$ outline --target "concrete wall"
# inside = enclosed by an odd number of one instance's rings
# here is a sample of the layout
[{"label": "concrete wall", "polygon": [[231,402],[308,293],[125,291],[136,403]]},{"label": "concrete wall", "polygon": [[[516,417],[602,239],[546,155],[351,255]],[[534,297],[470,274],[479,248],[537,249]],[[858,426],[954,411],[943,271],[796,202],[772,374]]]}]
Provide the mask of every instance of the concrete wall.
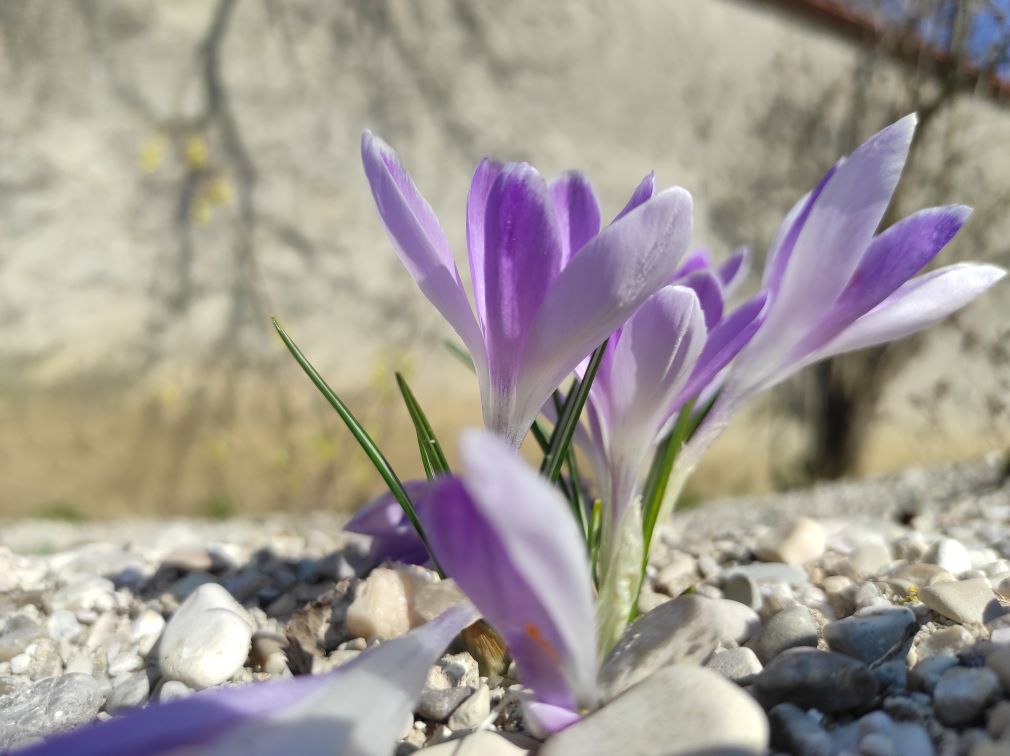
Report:
[{"label": "concrete wall", "polygon": [[[298,342],[389,447],[405,478],[420,472],[390,370],[404,369],[450,448],[456,427],[480,422],[476,392],[466,372],[439,344],[449,333],[397,263],[375,214],[358,160],[359,130],[370,126],[396,147],[438,213],[463,266],[464,204],[470,173],[481,155],[528,160],[549,175],[576,166],[591,174],[606,214],[616,213],[639,178],[654,168],[661,185],[682,184],[696,196],[696,241],[721,254],[746,241],[762,253],[785,211],[846,148],[899,115],[909,99],[906,75],[891,65],[860,66],[867,53],[748,2],[662,0],[469,2],[465,0],[237,3],[215,35],[216,2],[100,0],[81,4],[13,3],[1,5],[0,225],[0,514],[147,511],[197,512],[352,505],[380,485],[331,413],[273,338],[268,315],[277,313]],[[888,391],[863,461],[866,472],[977,454],[1007,441],[1008,421],[992,397],[1008,396],[1010,366],[994,369],[992,344],[1009,343],[1010,288],[1004,287],[925,342]],[[956,201],[980,206],[969,232],[946,253],[947,259],[1007,258],[1010,118],[1006,109],[964,95],[932,122],[900,199],[904,210]],[[698,481],[705,492],[767,487],[804,441],[799,427],[766,402],[718,446]]]}]

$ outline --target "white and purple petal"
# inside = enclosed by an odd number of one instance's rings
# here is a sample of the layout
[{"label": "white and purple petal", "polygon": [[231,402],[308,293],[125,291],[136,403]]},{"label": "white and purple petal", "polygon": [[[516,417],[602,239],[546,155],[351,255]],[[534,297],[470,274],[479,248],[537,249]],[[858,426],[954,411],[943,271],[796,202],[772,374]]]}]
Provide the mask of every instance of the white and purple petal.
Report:
[{"label": "white and purple petal", "polygon": [[507,642],[525,684],[532,689],[537,701],[573,712],[595,704],[597,664],[592,587],[584,542],[569,509],[557,490],[521,461],[509,446],[487,432],[470,430],[462,436],[463,479],[441,478],[430,496],[437,501],[438,520],[422,518],[433,547],[444,568]]},{"label": "white and purple petal", "polygon": [[392,752],[404,723],[414,708],[430,668],[455,636],[479,617],[471,605],[460,605],[445,612],[440,617],[400,638],[379,645],[331,673],[198,693],[185,699],[135,710],[122,716],[63,735],[22,751],[25,756],[124,756],[198,753],[210,756],[263,756],[286,752],[317,756],[339,753],[349,756],[385,756]]},{"label": "white and purple petal", "polygon": [[591,239],[600,231],[601,217],[599,205],[590,183],[585,175],[576,171],[569,171],[550,183],[549,191],[550,197],[561,234],[562,254],[562,267]]},{"label": "white and purple petal", "polygon": [[548,396],[581,361],[627,320],[638,307],[669,280],[686,248],[692,230],[692,201],[684,189],[674,188],[662,192],[604,230],[583,248],[557,278],[530,327],[522,359],[522,380],[518,387],[514,426],[523,435]]}]

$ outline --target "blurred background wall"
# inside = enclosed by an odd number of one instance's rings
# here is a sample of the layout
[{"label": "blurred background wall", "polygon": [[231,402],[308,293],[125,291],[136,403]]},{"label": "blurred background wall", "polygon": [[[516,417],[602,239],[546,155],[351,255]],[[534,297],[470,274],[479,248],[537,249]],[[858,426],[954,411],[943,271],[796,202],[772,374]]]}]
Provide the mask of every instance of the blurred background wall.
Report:
[{"label": "blurred background wall", "polygon": [[[839,156],[907,111],[920,111],[920,132],[888,222],[923,206],[960,202],[976,207],[970,223],[942,259],[1010,259],[1010,99],[999,84],[1007,46],[998,35],[988,58],[973,50],[971,15],[1002,2],[914,4],[946,37],[931,39],[920,17],[888,16],[895,3],[632,0],[425,0],[80,0],[74,3],[0,0],[0,324],[0,515],[94,516],[179,512],[221,516],[240,511],[353,507],[382,486],[337,419],[273,336],[268,317],[274,313],[391,454],[403,478],[419,475],[409,423],[391,373],[404,370],[447,446],[461,426],[480,422],[475,382],[441,344],[450,333],[402,270],[378,221],[358,160],[359,131],[371,127],[394,145],[440,217],[463,267],[465,198],[471,171],[482,155],[532,162],[548,176],[578,166],[593,179],[606,216],[614,214],[643,175],[654,168],[660,185],[681,184],[694,193],[697,243],[720,257],[744,242],[761,258],[784,213]],[[820,476],[873,473],[913,464],[937,464],[1007,447],[1010,436],[1010,287],[1003,285],[929,336],[811,370],[758,403],[713,450],[691,489],[701,495],[796,485]]]}]

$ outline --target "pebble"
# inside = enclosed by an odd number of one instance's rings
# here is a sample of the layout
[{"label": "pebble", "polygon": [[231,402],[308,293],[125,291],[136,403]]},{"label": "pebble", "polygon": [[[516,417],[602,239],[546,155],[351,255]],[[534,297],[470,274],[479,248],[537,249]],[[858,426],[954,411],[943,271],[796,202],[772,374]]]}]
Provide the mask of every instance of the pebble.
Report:
[{"label": "pebble", "polygon": [[46,736],[70,730],[88,723],[96,717],[104,701],[97,682],[90,676],[69,674],[58,677],[51,677],[0,696],[0,751],[8,750]]},{"label": "pebble", "polygon": [[881,608],[870,607],[860,610],[850,617],[827,623],[823,629],[824,639],[830,649],[853,657],[867,663],[871,663],[882,657],[904,638],[906,634],[916,623],[915,615],[910,609],[903,607],[893,607]]},{"label": "pebble", "polygon": [[1010,648],[998,647],[986,657],[986,666],[994,672],[1001,683],[1004,693],[1010,692]]},{"label": "pebble", "polygon": [[676,551],[669,555],[667,563],[657,574],[652,583],[656,589],[667,595],[675,598],[693,585],[699,578],[696,560],[690,555],[683,552]]},{"label": "pebble", "polygon": [[769,713],[772,746],[775,750],[812,756],[830,756],[836,752],[831,737],[822,725],[818,722],[816,717],[810,715],[798,706],[789,702],[776,705]]},{"label": "pebble", "polygon": [[490,711],[490,690],[486,684],[481,684],[477,690],[467,698],[452,712],[447,721],[448,727],[454,731],[467,730],[475,728],[488,718]]},{"label": "pebble", "polygon": [[1010,701],[1003,700],[999,702],[987,712],[987,732],[992,738],[999,739],[1003,737],[1010,729]]},{"label": "pebble", "polygon": [[981,719],[986,707],[998,700],[1001,694],[1000,681],[991,669],[955,667],[945,672],[939,679],[933,691],[934,709],[937,717],[946,724],[960,726],[968,724]]},{"label": "pebble", "polygon": [[474,689],[469,687],[439,689],[425,688],[422,692],[415,708],[415,713],[422,718],[437,722],[446,722],[455,709],[474,693]]},{"label": "pebble", "polygon": [[761,629],[752,642],[752,646],[758,657],[765,664],[787,649],[798,647],[816,647],[818,640],[818,627],[809,610],[801,605],[796,605],[774,615]]},{"label": "pebble", "polygon": [[929,564],[935,564],[950,573],[956,575],[972,568],[971,558],[965,546],[955,539],[949,538],[941,538],[932,544],[923,557],[922,561]]},{"label": "pebble", "polygon": [[924,659],[913,668],[910,674],[910,682],[918,688],[931,694],[940,678],[945,673],[958,665],[957,657],[946,655],[938,655]]},{"label": "pebble", "polygon": [[730,680],[736,682],[760,672],[763,667],[753,650],[742,646],[736,648],[732,648],[718,651],[705,663],[705,667],[720,674]]},{"label": "pebble", "polygon": [[610,700],[648,677],[661,668],[674,664],[702,664],[714,652],[719,642],[719,635],[706,608],[711,599],[686,595],[663,604],[637,619],[628,629],[603,662],[598,678],[601,695],[604,700]]},{"label": "pebble", "polygon": [[538,756],[612,756],[617,753],[626,756],[685,756],[689,754],[714,753],[744,755],[764,753],[768,746],[769,726],[765,714],[749,695],[720,675],[697,666],[675,665],[661,669],[605,706],[548,739]]},{"label": "pebble", "polygon": [[755,549],[756,557],[767,562],[780,562],[795,565],[801,565],[818,558],[824,553],[827,541],[826,531],[820,523],[807,517],[798,517],[780,527],[759,542]]},{"label": "pebble", "polygon": [[161,613],[145,607],[131,622],[131,637],[137,645],[139,653],[145,656],[150,653],[165,627],[166,622]]},{"label": "pebble", "polygon": [[791,565],[771,562],[773,563],[755,563],[736,566],[729,569],[722,575],[724,580],[736,575],[747,575],[759,585],[782,583],[794,588],[798,588],[809,582],[807,575],[803,570]]},{"label": "pebble", "polygon": [[112,691],[105,704],[105,710],[111,713],[116,713],[128,708],[140,706],[147,700],[150,694],[150,680],[146,671],[141,670],[115,678],[112,682]]},{"label": "pebble", "polygon": [[176,680],[165,680],[160,685],[158,689],[158,700],[163,703],[182,698],[192,695],[195,691],[184,683]]},{"label": "pebble", "polygon": [[722,587],[723,595],[726,599],[738,602],[757,612],[761,611],[763,600],[758,583],[750,575],[736,573],[727,578],[723,583]]},{"label": "pebble", "polygon": [[70,642],[78,638],[82,632],[82,627],[75,614],[67,610],[56,610],[46,619],[46,632],[50,638],[56,641]]},{"label": "pebble", "polygon": [[828,712],[841,712],[864,707],[872,703],[878,691],[878,683],[867,666],[855,659],[838,653],[801,649],[796,649],[778,656],[765,666],[752,685],[752,691],[767,710],[780,703],[787,702]]},{"label": "pebble", "polygon": [[981,624],[992,617],[993,612],[1002,613],[989,584],[985,577],[961,581],[937,583],[922,589],[919,593],[920,598],[924,604],[934,611],[956,622],[966,624]]},{"label": "pebble", "polygon": [[376,568],[360,585],[356,598],[347,610],[346,627],[351,634],[371,640],[387,640],[401,636],[422,620],[412,617],[411,606],[415,593],[424,585],[434,581],[434,574],[420,568],[411,569],[401,568]]},{"label": "pebble", "polygon": [[6,622],[0,635],[0,662],[8,661],[20,654],[34,641],[41,636],[43,632],[39,623],[24,615],[16,614]]},{"label": "pebble", "polygon": [[196,689],[211,687],[230,679],[242,666],[248,656],[254,624],[246,611],[219,584],[207,583],[196,589],[186,600],[167,624],[158,645],[158,662],[161,673],[165,678],[178,680]]},{"label": "pebble", "polygon": [[849,557],[849,563],[856,576],[863,578],[876,575],[892,561],[893,557],[890,549],[886,543],[874,540],[863,543],[855,548]]}]

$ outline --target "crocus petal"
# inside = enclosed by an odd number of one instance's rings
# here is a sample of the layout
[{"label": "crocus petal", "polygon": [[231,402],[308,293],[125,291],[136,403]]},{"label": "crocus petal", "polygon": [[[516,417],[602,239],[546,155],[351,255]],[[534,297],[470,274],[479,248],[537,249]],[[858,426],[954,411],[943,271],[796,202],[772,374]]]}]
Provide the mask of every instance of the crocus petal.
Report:
[{"label": "crocus petal", "polygon": [[536,737],[545,738],[551,734],[558,732],[573,724],[581,719],[581,715],[571,710],[566,708],[543,703],[526,696],[522,701],[522,706],[524,717],[524,725]]},{"label": "crocus petal", "polygon": [[878,305],[930,262],[960,229],[970,213],[970,208],[962,206],[951,206],[920,211],[898,222],[873,239],[847,285],[835,303],[794,352],[799,357],[822,346],[852,322]]},{"label": "crocus petal", "polygon": [[562,247],[559,230],[548,197],[546,181],[528,164],[515,163],[503,166],[488,195],[485,222],[484,292],[488,314],[485,330],[491,375],[492,391],[509,393],[514,386],[519,367],[520,351],[535,316],[561,269]]},{"label": "crocus petal", "polygon": [[722,319],[724,307],[723,291],[719,279],[710,270],[699,270],[684,277],[676,283],[689,288],[695,292],[704,315],[706,328],[711,329]]},{"label": "crocus petal", "polygon": [[810,203],[809,212],[798,232],[784,271],[781,288],[775,295],[760,339],[770,340],[787,349],[792,346],[805,329],[821,315],[827,302],[834,302],[850,278],[885,212],[900,176],[914,132],[916,117],[911,114],[874,135],[838,165],[819,193]]},{"label": "crocus petal", "polygon": [[21,752],[27,756],[56,756],[63,753],[78,756],[126,756],[197,752],[210,756],[274,754],[287,752],[318,756],[336,753],[357,756],[385,756],[392,752],[404,722],[415,706],[430,667],[460,631],[478,617],[472,606],[464,605],[452,608],[433,621],[401,637],[367,651],[348,664],[328,674],[210,691],[165,704],[154,705],[47,741]]},{"label": "crocus petal", "polygon": [[564,174],[550,184],[549,192],[555,215],[561,233],[562,253],[562,267],[591,239],[600,231],[601,218],[599,205],[590,183],[583,173],[572,171]]},{"label": "crocus petal", "polygon": [[746,278],[750,271],[751,261],[751,255],[749,247],[741,247],[733,251],[731,255],[718,269],[718,275],[723,291],[723,296],[728,300],[735,293]]},{"label": "crocus petal", "polygon": [[486,157],[479,163],[472,179],[467,202],[467,219],[466,224],[468,256],[471,280],[478,320],[482,328],[486,328],[487,316],[484,287],[485,283],[485,219],[488,198],[492,186],[502,170],[502,164]]},{"label": "crocus petal", "polygon": [[675,272],[672,283],[679,279],[684,278],[693,273],[700,271],[709,271],[712,267],[712,261],[710,253],[707,248],[698,248],[691,251],[685,256],[680,265]]},{"label": "crocus petal", "polygon": [[479,375],[485,372],[486,356],[480,329],[473,315],[447,240],[431,207],[420,194],[395,153],[384,141],[366,130],[362,136],[361,148],[364,167],[378,211],[402,262],[421,290],[460,336],[474,360]]},{"label": "crocus petal", "polygon": [[[376,562],[390,560],[413,564],[423,564],[429,561],[429,556],[418,534],[394,496],[387,491],[360,509],[343,527],[346,531],[373,537],[369,555]],[[403,484],[411,500],[416,503],[424,500],[430,485],[427,480],[411,480]]]},{"label": "crocus petal", "polygon": [[650,172],[638,185],[632,194],[625,206],[614,219],[612,223],[618,221],[640,205],[651,199],[654,193],[655,181],[655,176],[654,172]]},{"label": "crocus petal", "polygon": [[431,497],[437,500],[438,519],[422,519],[433,547],[446,571],[506,640],[524,681],[540,702],[572,710],[595,704],[596,655],[591,581],[584,543],[569,509],[557,490],[522,462],[510,447],[488,432],[465,431],[462,442],[463,479],[441,478]]},{"label": "crocus petal", "polygon": [[706,329],[699,301],[692,288],[671,286],[663,289],[644,303],[624,327],[615,351],[609,389],[612,399],[611,456],[631,456],[632,472],[637,473],[640,454],[651,447],[661,424],[666,419],[669,405],[685,385],[705,342]]},{"label": "crocus petal", "polygon": [[1007,274],[1004,269],[989,264],[961,263],[942,268],[909,281],[881,304],[857,320],[810,359],[807,363],[835,355],[880,344],[901,338],[931,326],[963,307]]},{"label": "crocus petal", "polygon": [[687,384],[682,390],[672,410],[676,411],[689,400],[698,396],[716,377],[751,339],[762,325],[768,295],[762,292],[749,300],[735,310],[718,324],[710,333]]},{"label": "crocus petal", "polygon": [[672,275],[687,245],[692,230],[692,203],[690,195],[684,189],[674,188],[662,192],[601,232],[564,269],[547,295],[530,329],[523,356],[523,382],[518,391],[514,427],[526,429],[549,395],[587,354],[599,345]]}]

